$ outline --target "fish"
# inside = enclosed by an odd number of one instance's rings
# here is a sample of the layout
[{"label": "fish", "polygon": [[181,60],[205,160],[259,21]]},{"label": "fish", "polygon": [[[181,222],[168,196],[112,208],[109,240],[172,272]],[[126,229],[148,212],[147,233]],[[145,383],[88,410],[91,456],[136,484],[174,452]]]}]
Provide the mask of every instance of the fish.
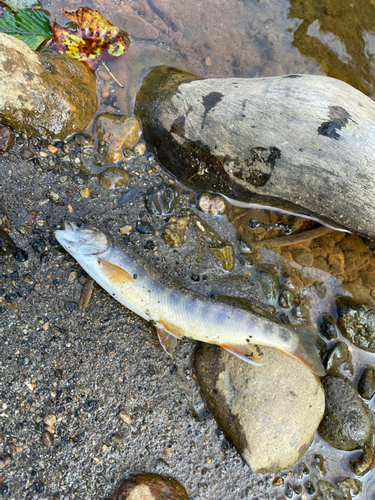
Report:
[{"label": "fish", "polygon": [[232,304],[201,296],[170,281],[168,277],[162,277],[154,268],[132,249],[115,241],[111,235],[88,223],[83,222],[64,221],[64,228],[55,232],[56,239],[94,280],[115,299],[127,308],[155,326],[161,344],[168,354],[172,353],[177,339],[188,338],[220,346],[247,362],[258,365],[262,364],[262,352],[259,346],[269,346],[280,350],[297,359],[317,375],[322,376],[325,372],[316,345],[316,330],[308,325],[293,327],[266,315],[259,314],[259,310],[250,311]]}]

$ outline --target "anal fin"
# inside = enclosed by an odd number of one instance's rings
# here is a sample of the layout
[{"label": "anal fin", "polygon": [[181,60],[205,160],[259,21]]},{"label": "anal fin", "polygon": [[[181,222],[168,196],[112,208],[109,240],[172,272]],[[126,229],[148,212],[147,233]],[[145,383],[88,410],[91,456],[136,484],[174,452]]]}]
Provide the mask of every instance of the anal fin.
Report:
[{"label": "anal fin", "polygon": [[155,325],[159,340],[160,343],[163,349],[168,355],[172,356],[177,345],[178,341],[177,337],[168,331],[162,323],[163,322],[160,322]]},{"label": "anal fin", "polygon": [[262,365],[261,355],[258,351],[258,346],[251,344],[244,345],[230,344],[218,344],[222,347],[236,356],[245,361],[251,364],[258,366]]}]

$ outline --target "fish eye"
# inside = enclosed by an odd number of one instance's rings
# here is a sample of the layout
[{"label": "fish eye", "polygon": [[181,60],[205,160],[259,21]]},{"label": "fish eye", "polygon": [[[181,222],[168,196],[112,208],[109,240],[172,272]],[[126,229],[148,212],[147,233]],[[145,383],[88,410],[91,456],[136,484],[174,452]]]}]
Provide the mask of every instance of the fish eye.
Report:
[{"label": "fish eye", "polygon": [[80,221],[76,223],[76,226],[79,227],[83,227],[84,226],[84,222]]}]

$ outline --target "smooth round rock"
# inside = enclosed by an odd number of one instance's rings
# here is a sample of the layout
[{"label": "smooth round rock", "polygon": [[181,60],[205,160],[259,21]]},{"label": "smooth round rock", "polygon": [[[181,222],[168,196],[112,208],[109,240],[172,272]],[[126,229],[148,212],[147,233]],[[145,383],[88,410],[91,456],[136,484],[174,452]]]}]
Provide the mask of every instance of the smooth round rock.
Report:
[{"label": "smooth round rock", "polygon": [[124,481],[109,499],[112,500],[188,500],[188,496],[184,487],[176,480],[172,478],[164,478],[156,474],[149,473],[134,476]]},{"label": "smooth round rock", "polygon": [[363,372],[358,383],[358,391],[362,398],[370,400],[375,394],[375,368],[372,366],[367,366]]},{"label": "smooth round rock", "polygon": [[211,412],[228,440],[232,442],[251,469],[261,473],[278,472],[291,466],[301,458],[310,445],[324,412],[324,392],[319,380],[311,371],[295,359],[277,350],[261,346],[263,365],[256,367],[245,362],[220,347],[204,344],[198,350],[195,355],[194,365],[201,391]]},{"label": "smooth round rock", "polygon": [[102,146],[102,154],[105,160],[110,163],[114,163],[122,159],[124,149],[130,149],[138,141],[140,130],[140,123],[138,119],[133,116],[123,115],[117,115],[110,113],[102,113],[97,117],[95,126],[99,144],[104,143]]},{"label": "smooth round rock", "polygon": [[115,167],[111,167],[106,170],[100,174],[99,179],[99,184],[102,188],[106,190],[115,189],[120,187],[128,183],[130,177],[129,173],[125,170]]},{"label": "smooth round rock", "polygon": [[350,451],[355,449],[365,444],[371,437],[373,433],[373,418],[369,410],[359,396],[352,383],[344,377],[340,376],[327,376],[323,379],[323,383],[326,399],[326,407],[323,419],[319,427],[319,432],[322,438],[330,445],[341,450]]},{"label": "smooth round rock", "polygon": [[64,139],[71,134],[79,132],[85,129],[93,118],[97,109],[96,76],[82,63],[67,56],[56,54],[51,55],[41,54],[30,49],[24,42],[6,34],[0,32],[0,121],[14,129],[27,132],[28,134],[48,139]]},{"label": "smooth round rock", "polygon": [[353,343],[357,347],[364,350],[375,353],[375,310],[366,305],[361,305],[353,304],[350,302],[343,301],[339,303],[337,310],[338,312],[338,318],[337,323],[342,335]]}]

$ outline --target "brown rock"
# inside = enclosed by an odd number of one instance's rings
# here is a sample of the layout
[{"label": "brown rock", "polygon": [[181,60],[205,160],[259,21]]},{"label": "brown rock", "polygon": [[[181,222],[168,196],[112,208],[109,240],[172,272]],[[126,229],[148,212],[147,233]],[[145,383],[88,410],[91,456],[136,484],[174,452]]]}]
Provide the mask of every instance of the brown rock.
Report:
[{"label": "brown rock", "polygon": [[220,215],[224,213],[227,207],[227,203],[223,197],[219,195],[214,195],[210,193],[202,193],[199,198],[198,203],[198,207],[204,212],[213,215]]},{"label": "brown rock", "polygon": [[14,129],[24,131],[29,134],[48,139],[64,139],[71,134],[84,130],[92,119],[97,109],[96,82],[95,75],[81,63],[69,57],[57,54],[49,55],[42,55],[29,49],[24,42],[6,34],[0,32],[0,121]]},{"label": "brown rock", "polygon": [[10,127],[3,125],[0,124],[0,154],[2,154],[5,152],[9,151],[14,144],[14,136],[12,131]]},{"label": "brown rock", "polygon": [[[122,153],[123,149],[130,149],[138,141],[140,130],[140,122],[134,116],[122,115],[117,115],[110,113],[101,113],[96,120],[96,130],[99,142],[102,147],[102,153],[105,160],[110,163],[114,163],[118,161],[122,158]],[[104,144],[101,144],[102,140]]]},{"label": "brown rock", "polygon": [[121,187],[129,181],[130,177],[129,173],[125,170],[119,168],[113,167],[109,168],[100,174],[99,183],[102,188],[107,190],[111,189],[115,189]]},{"label": "brown rock", "polygon": [[42,444],[47,447],[51,447],[53,445],[54,441],[53,435],[48,431],[46,431],[42,433],[41,440]]},{"label": "brown rock", "polygon": [[306,267],[310,267],[312,266],[314,262],[314,258],[310,249],[306,247],[307,248],[302,248],[298,249],[293,252],[293,257],[295,261],[296,262],[301,265]]},{"label": "brown rock", "polygon": [[124,481],[111,497],[110,500],[188,500],[188,496],[184,487],[176,480],[172,478],[164,478],[156,474],[148,473],[134,476]]},{"label": "brown rock", "polygon": [[163,231],[163,237],[166,242],[173,248],[177,248],[181,247],[182,243],[183,243],[186,229],[189,218],[187,217],[179,217],[173,216],[168,222]]},{"label": "brown rock", "polygon": [[212,254],[219,259],[223,268],[228,271],[232,271],[234,267],[235,263],[235,256],[232,244],[228,243],[229,244],[224,244],[218,247],[210,247],[209,249]]}]

